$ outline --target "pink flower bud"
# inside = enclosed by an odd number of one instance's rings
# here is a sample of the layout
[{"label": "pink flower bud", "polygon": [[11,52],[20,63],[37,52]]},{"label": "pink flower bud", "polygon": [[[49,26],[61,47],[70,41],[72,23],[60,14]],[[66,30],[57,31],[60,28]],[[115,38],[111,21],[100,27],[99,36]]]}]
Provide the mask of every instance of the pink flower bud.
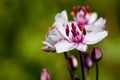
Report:
[{"label": "pink flower bud", "polygon": [[69,58],[70,65],[72,70],[75,70],[73,69],[77,68],[78,64],[78,62],[76,58],[74,57],[76,56],[71,55]]},{"label": "pink flower bud", "polygon": [[91,57],[93,61],[99,61],[101,59],[103,55],[102,50],[98,47],[94,47],[91,54]]},{"label": "pink flower bud", "polygon": [[53,47],[45,46],[41,49],[47,52],[55,52],[57,50]]},{"label": "pink flower bud", "polygon": [[43,69],[41,72],[40,80],[51,80],[49,72],[47,69]]},{"label": "pink flower bud", "polygon": [[91,58],[91,56],[88,52],[86,55],[85,53],[85,64],[87,68],[92,68],[94,64]]}]

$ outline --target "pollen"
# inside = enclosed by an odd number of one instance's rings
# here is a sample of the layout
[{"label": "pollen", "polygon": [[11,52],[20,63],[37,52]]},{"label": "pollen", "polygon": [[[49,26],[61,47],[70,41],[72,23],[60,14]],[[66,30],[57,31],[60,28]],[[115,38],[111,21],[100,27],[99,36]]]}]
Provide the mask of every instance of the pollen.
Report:
[{"label": "pollen", "polygon": [[91,11],[90,13],[88,13],[89,16],[93,16],[92,15]]},{"label": "pollen", "polygon": [[73,10],[71,13],[71,16],[75,17],[73,16],[75,16],[75,12]]}]

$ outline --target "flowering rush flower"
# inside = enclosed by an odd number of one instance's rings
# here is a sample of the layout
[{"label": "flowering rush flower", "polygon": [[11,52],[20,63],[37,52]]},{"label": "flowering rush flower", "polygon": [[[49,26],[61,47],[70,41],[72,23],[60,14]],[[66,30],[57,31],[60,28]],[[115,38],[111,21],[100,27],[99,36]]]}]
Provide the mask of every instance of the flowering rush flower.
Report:
[{"label": "flowering rush flower", "polygon": [[103,29],[105,25],[106,21],[106,20],[101,17],[97,20],[97,13],[95,12],[91,12],[90,7],[88,6],[86,7],[82,6],[84,7],[77,6],[79,7],[74,7],[71,13],[71,15],[72,15],[75,22],[80,26],[84,26],[87,31],[95,31],[93,30]]},{"label": "flowering rush flower", "polygon": [[[55,17],[55,21],[53,25],[49,30],[46,36],[46,39],[43,43],[46,45],[42,48],[44,51],[51,52],[55,52],[56,51],[55,44],[60,41],[64,39],[64,37],[60,32],[58,28],[58,27],[55,26],[61,26],[61,28],[64,23],[68,23],[67,17],[66,11],[62,11],[59,15],[59,12]],[[65,22],[63,21],[67,21],[67,22]]]},{"label": "flowering rush flower", "polygon": [[[66,11],[62,11],[62,12],[57,14],[55,18],[55,23],[54,21],[55,28],[51,30],[51,31],[48,35],[46,41],[43,43],[52,48],[54,48],[55,51],[59,53],[65,52],[69,51],[73,49],[76,49],[83,52],[86,52],[87,48],[87,45],[90,45],[98,43],[100,41],[105,38],[108,34],[108,32],[103,29],[105,25],[106,20],[102,18],[100,18],[97,20],[96,21],[97,17],[97,13],[91,13],[89,8],[87,7],[88,8],[82,7],[81,9],[78,5],[78,9],[76,8],[73,9],[72,13],[71,13],[74,19],[74,21],[68,21],[67,15]],[[55,33],[57,34],[52,34]],[[45,47],[44,48],[45,50]]]}]

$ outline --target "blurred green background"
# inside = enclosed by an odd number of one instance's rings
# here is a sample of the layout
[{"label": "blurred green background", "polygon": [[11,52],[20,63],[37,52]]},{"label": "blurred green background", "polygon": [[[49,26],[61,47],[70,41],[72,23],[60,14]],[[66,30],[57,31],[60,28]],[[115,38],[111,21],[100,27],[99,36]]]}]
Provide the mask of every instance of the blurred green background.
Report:
[{"label": "blurred green background", "polygon": [[[119,38],[120,30],[120,0],[0,0],[0,80],[39,80],[39,76],[42,69],[45,68],[49,69],[50,72],[52,77],[52,80],[70,80],[70,77],[66,67],[66,63],[63,54],[54,54],[45,52],[40,49],[43,47],[42,41],[46,40],[45,39],[45,35],[48,31],[48,27],[50,27],[54,21],[54,17],[55,15],[63,10],[67,10],[69,16],[73,6],[81,5],[84,6],[88,5],[90,6],[92,11],[94,11],[98,13],[99,17],[101,16],[107,19],[106,27],[105,29],[109,31],[109,34],[107,38],[95,45],[100,47],[103,49],[104,55],[102,61],[98,64],[100,65],[99,80],[119,80],[120,78],[120,36]],[[95,71],[93,68],[91,71],[90,69],[91,80],[95,80]],[[79,77],[81,77],[79,67],[75,72]],[[78,53],[76,51],[72,51],[71,54],[75,54],[77,58],[78,57]],[[72,19],[70,15],[68,19]]]}]

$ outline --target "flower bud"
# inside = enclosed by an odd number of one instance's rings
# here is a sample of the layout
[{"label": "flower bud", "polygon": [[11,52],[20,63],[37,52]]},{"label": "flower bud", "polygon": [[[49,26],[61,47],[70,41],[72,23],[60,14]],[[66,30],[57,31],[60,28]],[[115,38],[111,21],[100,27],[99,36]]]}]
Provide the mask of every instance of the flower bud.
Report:
[{"label": "flower bud", "polygon": [[93,61],[99,61],[101,59],[103,55],[102,50],[98,47],[94,47],[91,54],[91,57]]},{"label": "flower bud", "polygon": [[78,65],[78,62],[76,58],[74,57],[76,56],[71,55],[69,58],[70,65],[72,70],[76,69]]},{"label": "flower bud", "polygon": [[76,77],[72,80],[81,80],[77,77]]},{"label": "flower bud", "polygon": [[43,69],[41,72],[40,80],[51,80],[49,72],[47,69]]},{"label": "flower bud", "polygon": [[47,52],[55,52],[56,51],[54,47],[45,46],[41,49]]},{"label": "flower bud", "polygon": [[91,56],[88,52],[87,55],[86,53],[84,57],[85,59],[85,64],[87,68],[92,68],[94,64],[91,58]]}]

